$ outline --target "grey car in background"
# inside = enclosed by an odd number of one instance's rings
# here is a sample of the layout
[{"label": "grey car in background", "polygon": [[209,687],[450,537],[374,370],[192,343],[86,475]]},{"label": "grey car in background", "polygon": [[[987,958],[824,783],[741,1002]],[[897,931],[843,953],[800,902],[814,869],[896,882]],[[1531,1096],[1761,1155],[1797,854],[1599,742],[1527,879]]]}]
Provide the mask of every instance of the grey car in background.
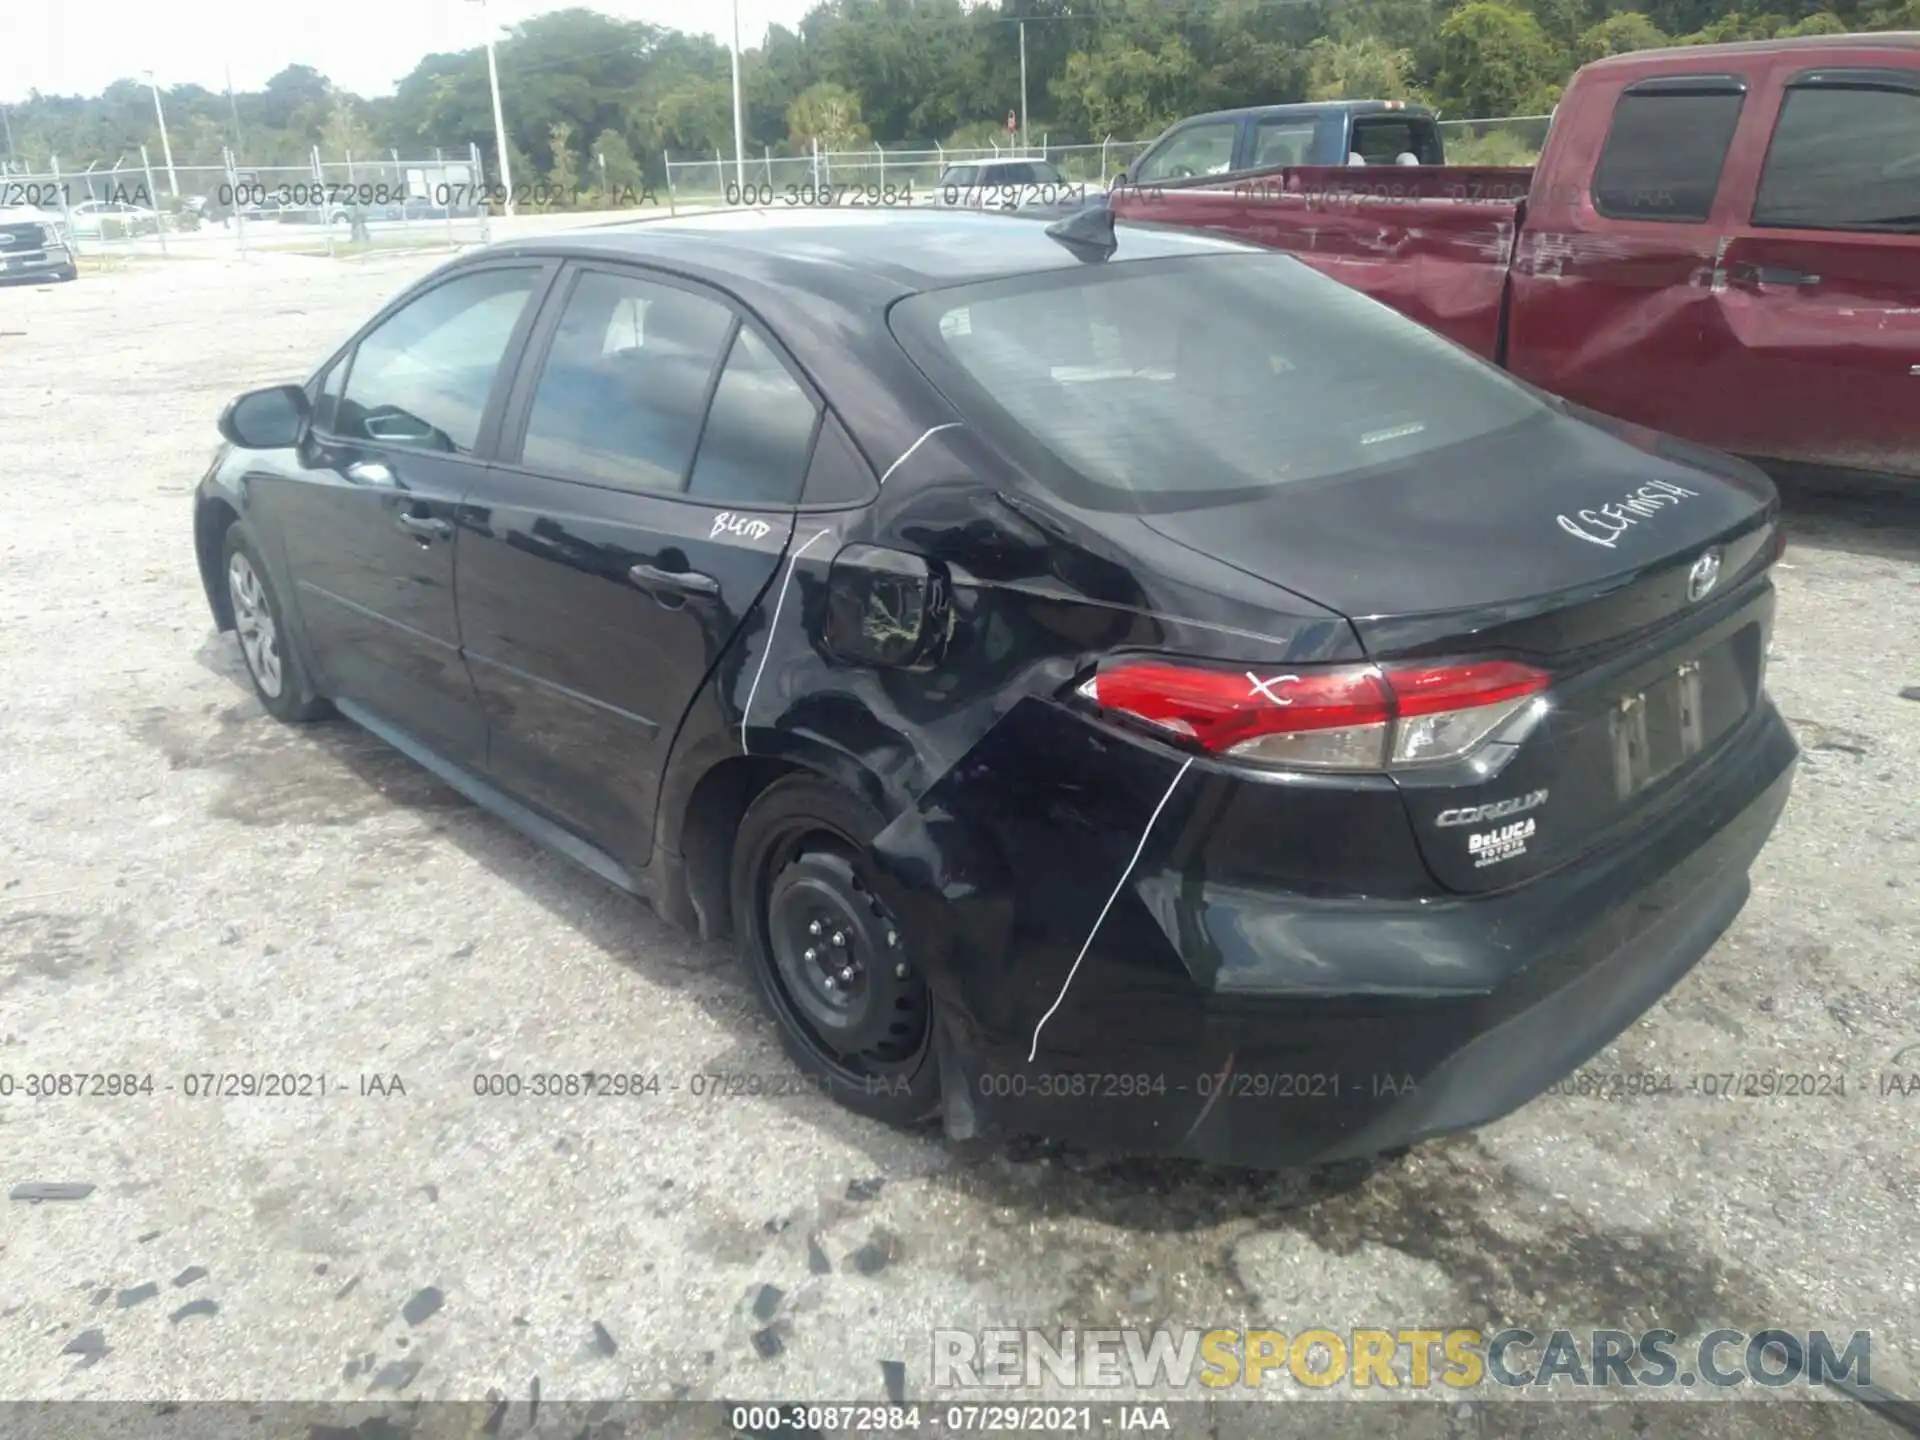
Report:
[{"label": "grey car in background", "polygon": [[0,207],[0,282],[28,279],[49,279],[67,281],[77,278],[74,247],[59,217],[51,213],[28,207]]},{"label": "grey car in background", "polygon": [[933,198],[937,205],[960,208],[1013,210],[1037,204],[1054,205],[1085,200],[1088,188],[1084,182],[1069,182],[1051,162],[1038,158],[962,162],[949,166],[943,173]]}]

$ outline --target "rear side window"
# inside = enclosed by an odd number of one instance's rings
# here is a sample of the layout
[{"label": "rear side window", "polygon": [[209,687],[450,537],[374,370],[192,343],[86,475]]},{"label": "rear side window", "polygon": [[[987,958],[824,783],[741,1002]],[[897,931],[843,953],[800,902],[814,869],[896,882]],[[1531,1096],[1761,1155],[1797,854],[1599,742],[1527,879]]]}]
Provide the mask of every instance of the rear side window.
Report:
[{"label": "rear side window", "polygon": [[1857,83],[1795,85],[1787,90],[1763,168],[1752,218],[1754,225],[1845,230],[1920,230],[1920,95],[1910,80],[1884,86]]},{"label": "rear side window", "polygon": [[364,337],[355,350],[342,397],[329,416],[334,433],[350,439],[468,454],[473,448],[501,361],[537,277],[535,269],[486,269],[449,279],[401,308]]},{"label": "rear side window", "polygon": [[681,492],[699,433],[704,404],[733,325],[733,312],[716,301],[639,277],[588,270],[579,276],[544,362],[527,423],[521,462],[528,469],[628,490]]},{"label": "rear side window", "polygon": [[1312,148],[1318,122],[1311,118],[1257,121],[1255,148],[1251,163],[1254,168],[1306,164]]},{"label": "rear side window", "polygon": [[1604,216],[1674,222],[1702,222],[1710,215],[1721,172],[1744,100],[1744,89],[1725,82],[1703,81],[1699,89],[1676,88],[1688,82],[1663,78],[1660,89],[1629,89],[1619,98],[1593,180],[1592,195],[1596,210]]},{"label": "rear side window", "polygon": [[1543,406],[1509,378],[1405,317],[1284,255],[1223,256],[1094,266],[925,293],[901,302],[890,312],[897,336],[958,409],[1034,474],[1078,504],[1105,509],[1151,511],[1214,504],[1408,459],[1546,414]]},{"label": "rear side window", "polygon": [[817,417],[816,406],[772,351],[751,329],[740,327],[715,393],[687,492],[696,497],[741,504],[784,504],[796,500],[805,472]]}]

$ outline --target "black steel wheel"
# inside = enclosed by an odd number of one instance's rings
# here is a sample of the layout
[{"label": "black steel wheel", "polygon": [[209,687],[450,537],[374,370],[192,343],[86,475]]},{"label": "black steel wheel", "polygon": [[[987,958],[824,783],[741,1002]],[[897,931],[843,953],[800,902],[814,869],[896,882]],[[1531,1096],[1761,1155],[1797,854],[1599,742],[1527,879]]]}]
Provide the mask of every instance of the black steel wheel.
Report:
[{"label": "black steel wheel", "polygon": [[871,885],[867,847],[885,822],[870,806],[836,785],[810,776],[794,776],[771,785],[750,807],[737,832],[733,858],[734,924],[741,955],[792,1059],[848,1108],[892,1124],[914,1124],[936,1112],[939,1094],[938,1064],[932,1047],[933,999],[896,925]]}]

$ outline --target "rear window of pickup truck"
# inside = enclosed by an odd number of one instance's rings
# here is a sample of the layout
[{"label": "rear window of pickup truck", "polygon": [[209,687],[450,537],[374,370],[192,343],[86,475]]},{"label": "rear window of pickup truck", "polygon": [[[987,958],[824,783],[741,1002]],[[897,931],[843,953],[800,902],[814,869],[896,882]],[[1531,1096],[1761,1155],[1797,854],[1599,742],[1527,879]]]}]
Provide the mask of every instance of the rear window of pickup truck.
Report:
[{"label": "rear window of pickup truck", "polygon": [[1231,502],[1277,486],[1308,482],[1393,463],[1500,431],[1546,413],[1543,405],[1507,376],[1398,313],[1284,255],[1219,255],[1092,265],[923,293],[898,303],[891,314],[896,335],[958,409],[1037,477],[1075,503],[1101,509],[1155,511]]}]

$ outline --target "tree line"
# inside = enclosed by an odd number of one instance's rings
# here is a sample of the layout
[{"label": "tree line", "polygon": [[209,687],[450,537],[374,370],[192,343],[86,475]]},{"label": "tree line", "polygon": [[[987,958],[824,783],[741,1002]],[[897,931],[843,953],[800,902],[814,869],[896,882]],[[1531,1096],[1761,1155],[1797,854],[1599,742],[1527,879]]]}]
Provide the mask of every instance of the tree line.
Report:
[{"label": "tree line", "polygon": [[[1448,119],[1547,113],[1578,65],[1606,55],[1667,44],[1920,27],[1920,0],[997,0],[969,8],[957,0],[828,0],[742,56],[743,126],[750,155],[884,145],[977,145],[1005,137],[1006,114],[1020,108],[1020,21],[1025,23],[1029,135],[1054,142],[1146,139],[1181,115],[1246,104],[1349,98],[1395,98],[1433,105]],[[733,154],[730,51],[710,38],[572,7],[516,25],[496,46],[514,179],[627,186],[660,181],[662,154]],[[258,90],[229,95],[192,84],[162,89],[169,136],[177,165],[218,165],[227,145],[248,165],[304,165],[316,145],[327,160],[464,151],[473,143],[494,166],[494,127],[484,48],[426,55],[388,96],[358,97],[306,64],[289,65]],[[14,167],[43,171],[54,155],[66,171],[137,161],[143,143],[158,167],[161,145],[148,87],[124,78],[93,97],[33,95],[7,108]],[[1772,5],[1762,14],[1730,8],[1739,3]]]}]

